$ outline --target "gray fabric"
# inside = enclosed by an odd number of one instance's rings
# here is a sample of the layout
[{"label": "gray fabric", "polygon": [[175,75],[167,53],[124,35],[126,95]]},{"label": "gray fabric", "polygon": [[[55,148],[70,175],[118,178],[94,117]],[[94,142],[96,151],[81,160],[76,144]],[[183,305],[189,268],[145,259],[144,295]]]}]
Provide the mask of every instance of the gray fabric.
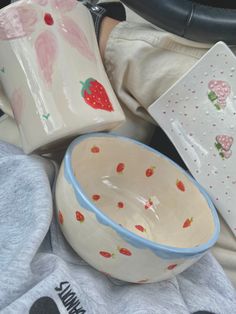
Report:
[{"label": "gray fabric", "polygon": [[205,310],[218,314],[236,313],[236,292],[226,277],[222,269],[209,252],[196,264],[180,275],[173,279],[159,283],[142,285],[128,284],[105,276],[89,266],[81,258],[75,254],[63,238],[56,221],[52,217],[53,210],[51,192],[48,175],[52,181],[53,170],[38,157],[24,155],[18,148],[0,141],[0,285],[0,314],[24,314],[89,313],[116,314],[120,313],[133,314],[184,314]]}]

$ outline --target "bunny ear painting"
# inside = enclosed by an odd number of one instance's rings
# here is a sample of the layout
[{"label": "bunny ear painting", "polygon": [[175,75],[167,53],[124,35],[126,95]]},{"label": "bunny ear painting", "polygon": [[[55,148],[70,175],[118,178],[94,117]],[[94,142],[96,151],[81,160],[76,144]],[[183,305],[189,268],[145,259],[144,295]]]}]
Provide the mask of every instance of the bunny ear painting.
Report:
[{"label": "bunny ear painting", "polygon": [[[79,26],[67,13],[70,13],[77,5],[77,0],[32,0],[32,1],[22,6],[22,5],[15,4],[10,8],[1,10],[0,17],[0,40],[11,40],[28,36],[30,36],[36,33],[36,24],[42,23],[41,31],[37,34],[34,45],[35,50],[39,67],[44,78],[48,85],[51,85],[54,65],[58,52],[58,48],[57,39],[52,28],[56,27],[65,41],[72,47],[90,61],[94,61],[95,57],[89,45],[89,43],[84,32]],[[6,19],[12,22],[10,23],[5,23]]]},{"label": "bunny ear painting", "polygon": [[[25,5],[24,7],[16,5],[12,6],[11,9],[7,8],[7,10],[1,10],[0,15],[0,40],[7,40],[19,38],[26,36],[31,35],[34,30],[34,25],[38,22],[38,18],[37,13],[34,9],[34,7],[30,5]],[[6,19],[12,22],[6,23]]]}]

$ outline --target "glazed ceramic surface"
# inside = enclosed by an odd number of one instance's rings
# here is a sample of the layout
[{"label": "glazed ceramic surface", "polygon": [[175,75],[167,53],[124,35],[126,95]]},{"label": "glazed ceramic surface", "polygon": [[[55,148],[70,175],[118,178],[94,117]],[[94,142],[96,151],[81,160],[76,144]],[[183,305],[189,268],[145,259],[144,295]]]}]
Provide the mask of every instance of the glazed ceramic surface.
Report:
[{"label": "glazed ceramic surface", "polygon": [[69,146],[58,176],[55,196],[58,220],[65,237],[76,252],[90,264],[99,270],[119,279],[131,282],[151,282],[163,280],[183,271],[201,257],[215,242],[219,233],[219,224],[217,215],[211,202],[205,193],[195,181],[180,168],[168,159],[154,150],[138,142],[122,137],[106,134],[94,134],[79,137]]},{"label": "glazed ceramic surface", "polygon": [[[22,0],[8,6],[0,11],[0,79],[5,93],[10,101],[12,110],[19,129],[23,147],[26,153],[39,149],[48,150],[65,139],[75,137],[76,135],[97,130],[109,130],[117,126],[126,119],[107,78],[99,53],[92,18],[88,10],[80,3],[75,0]],[[3,99],[0,103],[4,111],[10,114],[10,110]]]},{"label": "glazed ceramic surface", "polygon": [[[124,107],[124,111],[126,119],[121,125],[111,130],[111,132],[119,135],[126,136],[130,138],[134,139],[146,144],[149,144],[151,140],[156,127],[155,125],[135,115],[129,111]],[[14,118],[6,114],[0,117],[0,139],[15,145],[22,148],[22,145],[18,128]],[[50,153],[57,152],[59,151],[64,152],[65,148],[66,147],[58,145],[58,146],[50,150]]]},{"label": "glazed ceramic surface", "polygon": [[236,200],[236,151],[235,147],[236,131],[236,58],[228,47],[224,43],[219,42],[203,56],[201,60],[183,77],[161,97],[153,104],[149,108],[149,112],[171,139],[194,177],[207,191],[211,197],[215,205],[226,221],[236,236],[236,212],[235,208]]}]

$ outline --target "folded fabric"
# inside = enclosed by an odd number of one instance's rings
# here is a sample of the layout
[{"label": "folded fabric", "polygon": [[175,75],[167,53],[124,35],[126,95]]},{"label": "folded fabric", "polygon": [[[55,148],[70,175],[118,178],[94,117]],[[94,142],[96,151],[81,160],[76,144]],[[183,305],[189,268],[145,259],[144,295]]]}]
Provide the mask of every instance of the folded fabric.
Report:
[{"label": "folded fabric", "polygon": [[138,285],[122,282],[108,277],[92,268],[77,255],[66,242],[53,215],[53,204],[50,183],[52,184],[55,170],[54,165],[39,157],[24,155],[21,150],[7,143],[0,142],[0,281],[1,285],[0,294],[0,314],[36,314],[43,313],[54,314],[61,313],[116,314],[120,313],[133,314],[185,314],[200,311],[207,311],[217,314],[236,313],[236,292],[227,278],[217,261],[208,253],[189,269],[171,280],[158,283]]}]

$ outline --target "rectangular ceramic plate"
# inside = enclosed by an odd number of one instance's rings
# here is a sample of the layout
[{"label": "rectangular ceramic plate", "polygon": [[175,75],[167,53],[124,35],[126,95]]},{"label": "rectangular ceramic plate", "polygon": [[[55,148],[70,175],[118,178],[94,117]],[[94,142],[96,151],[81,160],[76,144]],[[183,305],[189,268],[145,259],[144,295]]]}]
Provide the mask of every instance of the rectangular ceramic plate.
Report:
[{"label": "rectangular ceramic plate", "polygon": [[192,174],[199,183],[203,186],[210,196],[215,205],[236,236],[236,58],[230,49],[223,42],[218,42],[180,79],[164,94],[149,107],[148,111],[170,138]]}]

